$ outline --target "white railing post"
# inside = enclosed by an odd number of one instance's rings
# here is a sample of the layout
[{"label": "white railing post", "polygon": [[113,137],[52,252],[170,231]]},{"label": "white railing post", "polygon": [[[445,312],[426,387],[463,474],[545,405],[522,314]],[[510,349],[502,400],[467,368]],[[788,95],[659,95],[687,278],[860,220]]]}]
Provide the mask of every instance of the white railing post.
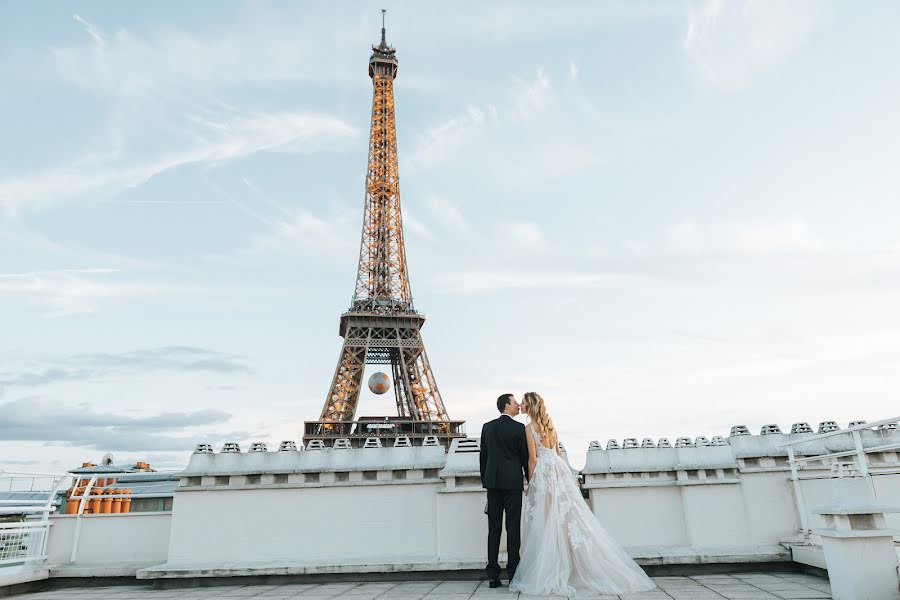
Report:
[{"label": "white railing post", "polygon": [[[53,502],[56,497],[63,482],[67,481],[68,475],[58,477],[55,482],[47,501],[42,517],[42,522],[46,525],[42,532],[42,536],[40,553],[42,557],[46,557],[49,538],[49,528],[51,524],[49,519],[53,506]],[[65,513],[65,498],[61,504],[61,513]]]},{"label": "white railing post", "polygon": [[[884,443],[866,448],[863,443],[860,431],[874,428],[883,429],[900,422],[900,416],[871,423],[856,425],[845,430],[834,430],[829,432],[804,436],[780,446],[787,453],[795,499],[800,521],[801,531],[808,536],[810,532],[806,507],[799,476],[799,472],[802,465],[811,461],[817,461],[825,465],[827,460],[838,459],[832,466],[832,477],[843,477],[842,463],[849,466],[850,462],[841,463],[839,459],[843,457],[853,457],[857,472],[867,482],[874,499],[875,495],[874,481],[870,471],[867,453],[900,450],[900,443],[888,440]],[[823,453],[819,452],[798,456],[795,451],[796,446],[813,442],[820,442],[828,438],[845,435],[849,433],[853,441],[853,449]]]},{"label": "white railing post", "polygon": [[84,510],[90,496],[91,491],[99,476],[92,476],[83,492],[82,498],[76,516],[76,520],[70,557],[70,562],[73,563],[76,561],[80,538],[80,534]]},{"label": "white railing post", "polygon": [[802,492],[799,477],[798,468],[798,464],[795,459],[793,447],[788,446],[787,449],[796,506],[799,518],[801,530],[806,536],[809,531],[807,520],[805,503]]}]

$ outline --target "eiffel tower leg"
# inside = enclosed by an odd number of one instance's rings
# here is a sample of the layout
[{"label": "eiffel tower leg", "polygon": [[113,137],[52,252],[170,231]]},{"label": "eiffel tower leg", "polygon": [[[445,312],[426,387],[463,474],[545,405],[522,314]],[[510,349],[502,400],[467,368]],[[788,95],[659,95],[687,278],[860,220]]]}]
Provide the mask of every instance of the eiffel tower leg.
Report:
[{"label": "eiffel tower leg", "polygon": [[421,351],[417,358],[416,363],[417,371],[421,373],[423,384],[425,388],[425,396],[429,418],[430,420],[445,421],[450,421],[446,411],[439,391],[423,343]]},{"label": "eiffel tower leg", "polygon": [[[342,348],[338,365],[335,371],[331,387],[328,394],[319,421],[353,421],[356,413],[368,349],[368,337],[363,344],[351,343],[348,336],[345,340]],[[325,429],[328,430],[329,426],[325,424]]]},{"label": "eiffel tower leg", "polygon": [[401,359],[399,348],[395,349],[391,348],[390,354],[393,378],[395,398],[397,406],[397,414],[402,417],[406,417],[410,416],[406,401],[408,390],[400,363]]},{"label": "eiffel tower leg", "polygon": [[402,370],[406,384],[408,402],[411,411],[417,420],[436,421],[445,421],[449,420],[433,375],[420,335],[416,332],[415,338],[416,346],[412,348],[400,348]]}]

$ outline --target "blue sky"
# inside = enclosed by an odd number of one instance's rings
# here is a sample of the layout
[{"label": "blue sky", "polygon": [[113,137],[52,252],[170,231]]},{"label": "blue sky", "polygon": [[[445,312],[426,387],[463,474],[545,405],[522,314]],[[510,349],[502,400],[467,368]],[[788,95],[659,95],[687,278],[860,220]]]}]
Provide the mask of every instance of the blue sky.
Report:
[{"label": "blue sky", "polygon": [[[399,56],[396,103],[407,248],[415,304],[428,318],[423,334],[448,411],[476,434],[501,392],[541,391],[578,467],[590,439],[727,434],[729,426],[895,417],[900,355],[900,45],[897,3],[699,1],[662,3],[388,3],[388,37]],[[300,439],[303,420],[318,417],[340,347],[337,318],[350,303],[357,259],[371,90],[366,71],[370,47],[379,35],[381,5],[370,3],[205,2],[128,5],[99,2],[5,4],[0,26],[0,468],[59,470],[112,451],[120,458],[177,468],[196,442]],[[365,396],[359,414],[389,412],[391,399]]]}]

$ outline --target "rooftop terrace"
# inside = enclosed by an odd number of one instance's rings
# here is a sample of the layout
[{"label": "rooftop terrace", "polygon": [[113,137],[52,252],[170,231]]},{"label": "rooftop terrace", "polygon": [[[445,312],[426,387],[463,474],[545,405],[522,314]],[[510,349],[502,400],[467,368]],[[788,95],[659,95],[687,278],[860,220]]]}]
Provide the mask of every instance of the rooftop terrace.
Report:
[{"label": "rooftop terrace", "polygon": [[[285,585],[242,585],[165,589],[157,590],[148,585],[122,585],[107,587],[67,587],[16,596],[28,600],[85,600],[89,598],[124,600],[129,599],[162,599],[197,600],[209,598],[237,599],[254,598],[269,600],[296,598],[303,600],[343,599],[348,600],[470,600],[493,598],[507,600],[537,598],[510,592],[507,587],[489,589],[486,581],[405,581],[401,582],[289,584]],[[831,598],[831,591],[827,578],[797,573],[739,573],[674,577],[654,577],[659,590],[622,596],[577,596],[577,600],[598,599],[660,600],[677,599],[702,600],[725,599],[755,600],[760,599]]]}]

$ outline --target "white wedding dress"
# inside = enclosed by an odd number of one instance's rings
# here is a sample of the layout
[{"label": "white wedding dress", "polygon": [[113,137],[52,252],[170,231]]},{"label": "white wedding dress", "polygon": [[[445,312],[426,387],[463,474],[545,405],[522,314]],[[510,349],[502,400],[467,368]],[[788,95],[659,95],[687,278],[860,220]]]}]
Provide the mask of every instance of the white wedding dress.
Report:
[{"label": "white wedding dress", "polygon": [[530,595],[619,594],[649,590],[657,587],[622,548],[618,546],[586,504],[571,468],[555,451],[544,446],[535,430],[529,426],[527,430],[535,439],[537,461],[523,505],[521,559],[508,589]]}]

